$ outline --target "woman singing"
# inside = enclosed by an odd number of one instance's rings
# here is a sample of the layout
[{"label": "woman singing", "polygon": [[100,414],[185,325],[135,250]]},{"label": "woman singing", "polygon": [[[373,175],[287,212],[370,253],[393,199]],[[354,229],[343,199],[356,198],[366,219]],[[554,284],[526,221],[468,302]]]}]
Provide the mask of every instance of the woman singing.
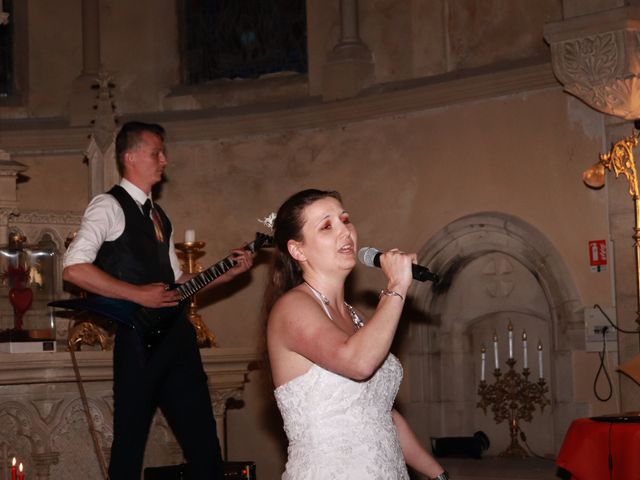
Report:
[{"label": "woman singing", "polygon": [[430,479],[445,480],[450,478],[438,463],[422,446],[403,418],[392,406],[402,378],[402,367],[390,349],[398,325],[407,291],[412,279],[411,266],[417,256],[394,249],[381,255],[381,267],[387,280],[374,315],[367,320],[344,300],[345,280],[356,264],[357,234],[337,192],[306,190],[293,195],[280,207],[274,222],[274,238],[278,252],[266,296],[268,317],[267,336],[268,351],[275,387],[275,394],[289,442],[286,470],[282,478],[287,480],[372,479],[386,480],[408,479],[407,464]]}]

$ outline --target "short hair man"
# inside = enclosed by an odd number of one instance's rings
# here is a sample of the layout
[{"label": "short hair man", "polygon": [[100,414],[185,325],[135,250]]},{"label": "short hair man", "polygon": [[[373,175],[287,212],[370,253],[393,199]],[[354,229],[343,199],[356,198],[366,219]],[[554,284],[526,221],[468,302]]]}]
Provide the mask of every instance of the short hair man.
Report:
[{"label": "short hair man", "polygon": [[[108,192],[96,196],[87,207],[79,231],[65,254],[63,278],[87,291],[106,297],[128,301],[147,308],[172,307],[178,305],[178,294],[166,285],[187,281],[191,276],[183,273],[174,248],[171,223],[165,213],[151,198],[152,187],[161,181],[167,162],[164,140],[165,131],[161,125],[129,121],[121,127],[116,139],[116,157],[122,180]],[[190,479],[207,480],[222,478],[222,460],[207,382],[193,327],[182,312],[170,320],[150,352],[135,329],[120,325],[116,334],[114,353],[114,434],[109,469],[110,478],[117,480],[140,480],[145,446],[155,409],[160,407],[182,448],[189,467]],[[224,282],[249,269],[253,263],[250,252],[237,248],[231,252],[237,264],[211,284]]]}]

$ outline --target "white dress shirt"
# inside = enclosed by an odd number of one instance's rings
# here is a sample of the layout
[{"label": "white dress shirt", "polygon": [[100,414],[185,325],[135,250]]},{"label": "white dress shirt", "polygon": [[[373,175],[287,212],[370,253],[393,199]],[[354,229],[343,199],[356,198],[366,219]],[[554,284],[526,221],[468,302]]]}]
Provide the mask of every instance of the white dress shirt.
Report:
[{"label": "white dress shirt", "polygon": [[[76,236],[65,252],[63,259],[63,266],[65,267],[76,264],[87,263],[93,263],[102,244],[106,241],[114,241],[124,232],[125,224],[125,215],[118,201],[111,194],[103,193],[94,197],[86,208],[81,224]],[[143,191],[124,178],[119,183],[136,202],[140,208],[150,196],[146,195]],[[175,251],[172,230],[169,242],[169,253],[171,265],[176,280],[181,276],[183,272]]]}]

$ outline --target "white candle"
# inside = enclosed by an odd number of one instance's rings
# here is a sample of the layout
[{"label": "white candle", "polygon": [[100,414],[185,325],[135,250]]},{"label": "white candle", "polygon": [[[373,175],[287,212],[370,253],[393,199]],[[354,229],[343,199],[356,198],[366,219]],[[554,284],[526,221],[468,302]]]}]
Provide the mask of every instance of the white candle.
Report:
[{"label": "white candle", "polygon": [[543,349],[541,341],[539,340],[537,348],[538,352],[539,379],[544,377],[543,368],[543,353],[542,351]]},{"label": "white candle", "polygon": [[522,334],[523,352],[523,368],[528,368],[528,352],[527,339],[527,335],[525,330],[524,329]]},{"label": "white candle", "polygon": [[185,243],[191,243],[195,242],[195,230],[191,229],[189,229],[185,231],[185,235],[184,239]]},{"label": "white candle", "polygon": [[513,359],[513,326],[511,321],[509,321],[508,328],[508,341],[509,359]]},{"label": "white candle", "polygon": [[495,369],[499,369],[498,347],[498,340],[496,332],[494,330],[493,339],[494,355],[495,365]]},{"label": "white candle", "polygon": [[484,345],[484,343],[481,347],[481,381],[485,381],[485,371],[486,353],[486,349]]}]

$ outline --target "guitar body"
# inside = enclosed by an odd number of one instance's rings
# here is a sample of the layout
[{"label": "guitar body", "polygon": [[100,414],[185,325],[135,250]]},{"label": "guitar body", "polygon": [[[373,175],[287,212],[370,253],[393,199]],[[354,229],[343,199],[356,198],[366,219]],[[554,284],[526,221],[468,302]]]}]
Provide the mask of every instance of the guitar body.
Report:
[{"label": "guitar body", "polygon": [[94,295],[83,298],[79,298],[50,302],[49,306],[78,311],[87,311],[117,322],[135,330],[140,336],[142,341],[146,348],[151,349],[164,335],[171,327],[174,321],[186,313],[187,302],[183,301],[176,306],[154,309],[141,306],[132,302]]},{"label": "guitar body", "polygon": [[61,300],[50,302],[49,306],[79,311],[88,311],[118,322],[141,332],[144,332],[171,322],[171,319],[185,309],[182,303],[177,306],[153,309],[140,306],[132,302],[94,295],[83,298],[78,298],[65,300]]},{"label": "guitar body", "polygon": [[[85,297],[49,302],[49,306],[79,311],[89,311],[132,328],[139,334],[144,345],[148,350],[152,349],[172,326],[175,320],[186,314],[189,298],[216,278],[232,268],[235,263],[233,259],[227,257],[182,284],[171,285],[171,289],[179,291],[180,301],[178,305],[172,307],[156,308],[148,308],[129,301],[94,295]],[[246,245],[244,249],[254,252],[261,248],[272,244],[272,237],[256,232],[256,239]]]}]

